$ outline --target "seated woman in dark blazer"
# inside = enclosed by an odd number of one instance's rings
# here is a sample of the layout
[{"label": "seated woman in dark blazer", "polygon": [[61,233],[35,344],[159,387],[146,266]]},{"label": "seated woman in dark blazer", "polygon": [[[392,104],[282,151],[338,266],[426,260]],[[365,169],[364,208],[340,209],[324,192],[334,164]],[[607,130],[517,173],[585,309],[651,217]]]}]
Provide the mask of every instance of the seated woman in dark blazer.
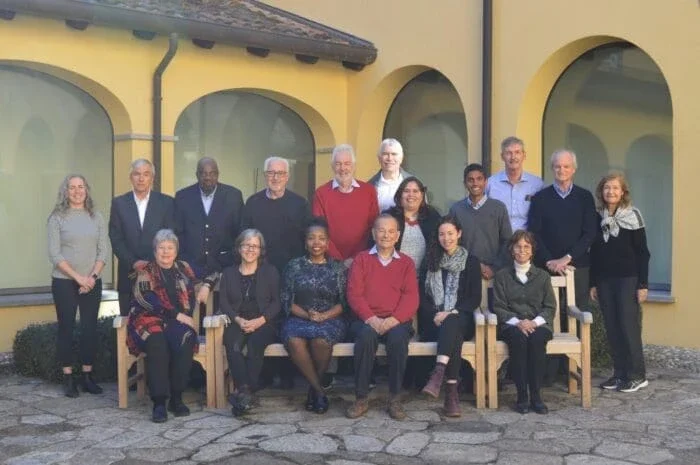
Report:
[{"label": "seated woman in dark blazer", "polygon": [[[264,261],[265,253],[265,242],[261,233],[255,229],[246,229],[239,234],[234,244],[234,254],[238,263],[224,270],[220,286],[220,309],[231,321],[224,330],[224,343],[226,350],[230,374],[237,389],[228,399],[232,406],[232,413],[237,416],[251,409],[253,404],[253,397],[262,367],[265,348],[275,341],[277,333],[276,320],[280,311],[279,288],[279,275],[275,267]],[[247,355],[242,353],[247,348]]]},{"label": "seated woman in dark blazer", "polygon": [[307,255],[291,260],[285,269],[284,284],[281,295],[282,307],[288,316],[282,331],[282,339],[292,360],[310,385],[306,403],[306,409],[321,414],[328,410],[329,402],[321,383],[321,377],[325,372],[330,362],[334,344],[343,340],[346,330],[346,322],[342,315],[345,307],[346,269],[342,262],[333,259],[327,256],[329,240],[327,223],[321,217],[311,222],[306,231],[306,245]]},{"label": "seated woman in dark blazer", "polygon": [[419,311],[422,324],[421,341],[438,341],[436,364],[428,382],[421,392],[437,398],[444,380],[446,378],[446,390],[444,408],[446,416],[457,417],[461,415],[458,392],[458,377],[461,364],[461,350],[463,342],[472,338],[475,330],[473,311],[480,306],[481,298],[481,277],[479,261],[460,245],[462,229],[455,217],[447,215],[440,220],[436,235],[431,240],[427,256],[427,275],[425,281],[425,291]]},{"label": "seated woman in dark blazer", "polygon": [[516,386],[517,392],[516,411],[525,414],[531,409],[540,414],[548,414],[548,408],[542,401],[540,389],[546,364],[546,344],[552,337],[552,323],[555,313],[556,304],[549,273],[532,265],[531,260],[535,250],[535,239],[532,233],[522,230],[517,230],[510,240],[509,249],[514,260],[513,266],[507,267],[499,271],[494,278],[494,300],[493,311],[497,315],[499,324],[499,338],[507,343],[509,350],[511,375]]}]

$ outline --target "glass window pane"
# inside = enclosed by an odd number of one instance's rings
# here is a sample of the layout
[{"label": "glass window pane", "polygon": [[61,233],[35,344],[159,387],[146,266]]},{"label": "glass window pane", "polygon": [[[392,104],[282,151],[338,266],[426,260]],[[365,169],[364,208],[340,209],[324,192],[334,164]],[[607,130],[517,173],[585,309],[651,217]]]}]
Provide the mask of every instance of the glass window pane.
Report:
[{"label": "glass window pane", "polygon": [[593,191],[601,177],[610,170],[623,171],[628,179],[634,204],[640,209],[645,219],[651,257],[650,268],[650,286],[656,289],[670,290],[671,270],[672,190],[672,111],[669,89],[660,70],[648,55],[638,48],[628,43],[618,43],[591,50],[577,59],[562,75],[551,93],[545,112],[543,128],[545,179],[551,182],[552,176],[549,167],[549,154],[561,147],[572,148],[577,154],[579,167],[576,176],[576,183]]},{"label": "glass window pane", "polygon": [[384,137],[396,138],[402,143],[405,155],[403,165],[406,170],[420,178],[428,186],[430,203],[446,213],[451,205],[464,197],[462,173],[467,161],[467,139],[465,115],[457,91],[445,76],[436,71],[427,71],[410,81],[398,94],[389,111],[384,128]]},{"label": "glass window pane", "polygon": [[263,163],[266,158],[273,155],[287,158],[290,162],[290,177],[288,187],[298,194],[308,198],[314,187],[314,142],[308,125],[292,110],[272,100],[255,94],[236,91],[225,91],[205,96],[188,106],[178,120],[175,132],[177,139],[175,146],[175,188],[180,189],[196,182],[195,172],[197,160],[203,156],[211,157],[217,160],[220,172],[220,182],[235,186],[243,192],[244,199],[265,187]]},{"label": "glass window pane", "polygon": [[[59,185],[68,173],[82,173],[91,185],[93,198],[107,223],[112,195],[112,171],[113,133],[110,121],[104,110],[91,96],[70,84],[56,78],[32,70],[0,65],[0,177],[0,254],[6,265],[0,271],[0,291],[7,294],[20,289],[50,286],[51,267],[47,253],[46,220],[53,208]],[[106,285],[111,281],[111,259],[103,273]]]}]

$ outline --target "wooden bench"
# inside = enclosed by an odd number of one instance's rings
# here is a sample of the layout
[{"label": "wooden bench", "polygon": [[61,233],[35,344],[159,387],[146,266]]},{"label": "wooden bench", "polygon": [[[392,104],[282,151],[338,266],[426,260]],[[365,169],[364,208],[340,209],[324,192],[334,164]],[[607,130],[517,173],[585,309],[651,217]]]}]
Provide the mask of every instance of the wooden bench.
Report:
[{"label": "wooden bench", "polygon": [[[546,350],[547,355],[566,355],[568,359],[568,393],[577,394],[580,385],[582,407],[591,408],[591,371],[590,348],[590,327],[593,321],[592,314],[588,312],[582,312],[576,307],[575,300],[574,271],[569,270],[565,276],[552,276],[551,280],[556,302],[556,309],[553,324],[553,339],[548,342]],[[498,408],[498,387],[497,372],[508,357],[508,347],[505,342],[497,340],[497,316],[489,311],[486,298],[484,297],[481,309],[487,320],[487,331],[486,342],[487,358],[488,408]],[[560,289],[565,291],[567,305],[568,331],[562,333],[560,322]],[[483,280],[483,297],[488,295],[488,288],[493,288],[493,280]]]},{"label": "wooden bench", "polygon": [[[477,308],[474,313],[475,327],[475,337],[471,340],[463,343],[461,354],[461,358],[471,364],[475,374],[475,395],[477,408],[485,408],[486,385],[485,338],[485,319],[482,313]],[[227,373],[228,369],[226,353],[223,343],[224,318],[220,316],[213,316],[209,323],[216,336],[214,340],[217,341],[215,348],[216,380],[216,408],[224,408],[228,406],[227,399],[229,384],[227,380]],[[409,356],[437,356],[437,342],[421,342],[413,340],[409,344]],[[339,343],[334,345],[333,352],[333,357],[352,357],[354,353],[354,343]],[[282,344],[276,343],[268,346],[265,351],[265,357],[287,357],[288,353]],[[386,356],[386,350],[384,344],[380,344],[377,350],[377,356]]]},{"label": "wooden bench", "polygon": [[[128,316],[118,316],[112,321],[117,333],[117,361],[118,395],[119,408],[128,408],[129,387],[136,383],[136,395],[139,400],[144,399],[146,392],[146,374],[145,353],[135,356],[130,353],[126,342]],[[206,307],[206,315],[202,323],[205,328],[205,335],[199,337],[199,350],[194,355],[193,360],[201,364],[206,373],[206,406],[213,409],[216,405],[215,376],[215,347],[222,345],[217,339],[219,333],[211,329],[211,312],[213,308],[213,292],[211,292]],[[199,335],[199,305],[195,305],[193,317],[196,326],[195,331]],[[129,378],[128,370],[136,363],[136,373]]]}]

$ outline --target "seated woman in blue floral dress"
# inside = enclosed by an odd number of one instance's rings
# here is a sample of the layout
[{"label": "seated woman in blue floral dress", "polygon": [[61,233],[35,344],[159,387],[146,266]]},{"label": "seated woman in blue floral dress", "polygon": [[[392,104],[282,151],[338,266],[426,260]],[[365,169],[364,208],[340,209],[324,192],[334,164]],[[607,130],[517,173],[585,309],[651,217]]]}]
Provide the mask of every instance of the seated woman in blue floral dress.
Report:
[{"label": "seated woman in blue floral dress", "polygon": [[328,410],[329,402],[321,383],[321,376],[325,373],[331,359],[334,344],[344,339],[346,328],[346,323],[343,314],[345,304],[346,270],[342,263],[327,256],[329,242],[328,227],[324,219],[316,218],[307,226],[305,245],[307,254],[289,262],[285,270],[283,287],[281,295],[281,303],[288,316],[282,330],[282,339],[291,359],[310,384],[305,409],[321,414]]}]

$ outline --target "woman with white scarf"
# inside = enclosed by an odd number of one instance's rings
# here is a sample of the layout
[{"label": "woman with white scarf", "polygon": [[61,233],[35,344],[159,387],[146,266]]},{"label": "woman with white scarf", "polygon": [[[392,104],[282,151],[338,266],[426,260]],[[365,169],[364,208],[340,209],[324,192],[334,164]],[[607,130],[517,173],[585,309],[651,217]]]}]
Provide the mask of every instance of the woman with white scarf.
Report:
[{"label": "woman with white scarf", "polygon": [[603,389],[634,392],[647,386],[641,334],[641,303],[646,300],[648,292],[648,271],[650,255],[647,245],[644,221],[638,209],[632,206],[628,184],[622,174],[615,173],[603,177],[597,186],[596,193],[599,209],[600,227],[596,238],[591,247],[590,290],[591,299],[598,302],[603,316],[614,367],[613,376],[599,386]]},{"label": "woman with white scarf", "polygon": [[437,341],[437,362],[428,382],[422,392],[437,399],[444,380],[446,380],[444,410],[447,417],[457,417],[461,415],[458,392],[458,378],[461,362],[460,354],[463,341],[473,338],[475,329],[473,311],[479,306],[481,299],[481,276],[479,261],[459,244],[462,232],[459,222],[451,215],[442,218],[438,225],[437,234],[432,237],[427,254],[427,274],[425,282],[425,293],[420,309],[422,320],[432,320],[432,324],[423,324],[422,341]]}]

